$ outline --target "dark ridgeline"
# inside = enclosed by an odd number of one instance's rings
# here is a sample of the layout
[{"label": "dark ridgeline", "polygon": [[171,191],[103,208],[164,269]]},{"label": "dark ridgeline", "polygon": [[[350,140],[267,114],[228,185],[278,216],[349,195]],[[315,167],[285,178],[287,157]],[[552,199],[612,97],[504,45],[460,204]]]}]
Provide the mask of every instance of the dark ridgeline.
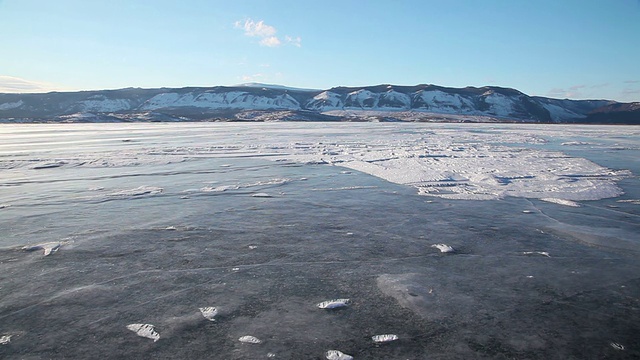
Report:
[{"label": "dark ridgeline", "polygon": [[[337,87],[326,90],[314,90],[296,89],[257,84],[251,86],[163,88],[155,89],[128,88],[124,89],[71,92],[55,92],[40,94],[0,94],[0,121],[5,122],[95,122],[163,121],[359,121],[377,120],[388,121],[472,121],[550,123],[619,124],[640,124],[640,103],[621,103],[605,100],[565,100],[531,96],[514,89],[490,86],[482,87],[451,88],[425,84],[413,86],[382,85],[358,87]],[[348,116],[341,112],[323,113],[332,110],[349,110]],[[385,112],[375,114],[362,111]]]}]

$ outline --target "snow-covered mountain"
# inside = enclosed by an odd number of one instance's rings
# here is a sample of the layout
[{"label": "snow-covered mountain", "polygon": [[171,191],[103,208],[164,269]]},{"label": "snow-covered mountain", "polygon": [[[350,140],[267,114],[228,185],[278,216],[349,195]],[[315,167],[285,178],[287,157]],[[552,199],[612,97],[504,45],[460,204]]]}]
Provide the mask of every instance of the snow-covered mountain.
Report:
[{"label": "snow-covered mountain", "polygon": [[529,96],[514,89],[495,87],[482,87],[450,88],[431,85],[404,86],[384,85],[360,87],[338,87],[325,90],[300,89],[274,85],[251,83],[231,87],[142,89],[134,88],[111,90],[72,92],[55,92],[43,94],[0,94],[0,118],[1,122],[86,121],[197,121],[207,120],[236,121],[301,120],[368,121],[372,120],[391,121],[477,121],[570,123],[640,123],[638,115],[640,106],[604,100],[563,100]]}]

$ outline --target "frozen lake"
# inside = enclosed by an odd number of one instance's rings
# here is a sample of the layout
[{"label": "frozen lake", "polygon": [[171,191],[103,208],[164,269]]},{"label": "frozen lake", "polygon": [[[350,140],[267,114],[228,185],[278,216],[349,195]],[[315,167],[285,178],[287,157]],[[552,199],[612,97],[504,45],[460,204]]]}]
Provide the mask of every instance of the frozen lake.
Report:
[{"label": "frozen lake", "polygon": [[[198,359],[324,359],[327,351],[336,349],[357,359],[588,359],[640,357],[640,127],[614,126],[363,123],[139,123],[109,124],[1,125],[0,130],[0,358],[13,359],[109,358]],[[316,304],[333,299],[349,299],[348,305],[334,309],[320,309]],[[382,344],[373,342],[372,335],[395,334],[399,339]],[[138,336],[130,324],[152,324],[154,330]],[[199,308],[216,307],[215,321],[205,318]],[[447,244],[456,251],[443,254],[435,244]],[[242,336],[255,336],[261,343],[239,342]]]}]

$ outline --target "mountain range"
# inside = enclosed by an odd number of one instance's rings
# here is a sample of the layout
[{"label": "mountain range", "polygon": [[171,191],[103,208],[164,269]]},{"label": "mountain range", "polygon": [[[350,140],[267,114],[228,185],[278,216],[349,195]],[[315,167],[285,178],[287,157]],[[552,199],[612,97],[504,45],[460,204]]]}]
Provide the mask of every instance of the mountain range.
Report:
[{"label": "mountain range", "polygon": [[405,86],[383,85],[356,87],[337,87],[326,90],[290,88],[284,86],[253,83],[233,86],[143,89],[139,88],[70,92],[54,92],[38,94],[0,94],[0,123],[45,122],[120,122],[143,121],[431,121],[454,122],[495,122],[640,124],[640,103],[622,103],[606,100],[563,100],[527,95],[515,89],[490,86],[457,88],[428,85]]}]

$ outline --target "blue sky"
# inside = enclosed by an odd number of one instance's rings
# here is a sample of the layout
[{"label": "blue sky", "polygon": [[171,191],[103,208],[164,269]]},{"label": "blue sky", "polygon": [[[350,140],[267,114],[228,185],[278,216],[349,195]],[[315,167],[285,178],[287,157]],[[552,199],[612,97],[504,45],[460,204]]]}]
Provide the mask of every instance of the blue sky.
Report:
[{"label": "blue sky", "polygon": [[37,92],[53,90],[77,90],[134,87],[173,87],[231,85],[248,82],[261,82],[308,88],[385,84],[412,85],[424,83],[455,87],[492,85],[515,88],[531,95],[578,99],[603,98],[621,101],[640,101],[640,0],[393,0],[330,0],[318,1],[296,0],[245,1],[241,0],[146,0],[0,0],[0,92]]}]

